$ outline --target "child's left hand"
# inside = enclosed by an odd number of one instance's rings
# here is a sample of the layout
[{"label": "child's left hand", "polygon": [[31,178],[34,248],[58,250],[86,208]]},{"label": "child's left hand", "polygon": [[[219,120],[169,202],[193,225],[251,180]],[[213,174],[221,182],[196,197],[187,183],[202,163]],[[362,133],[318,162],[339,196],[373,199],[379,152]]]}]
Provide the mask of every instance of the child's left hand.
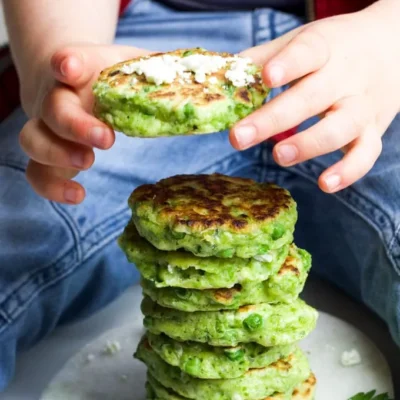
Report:
[{"label": "child's left hand", "polygon": [[281,166],[289,166],[340,149],[345,153],[343,159],[327,169],[320,177],[319,184],[322,190],[332,193],[347,187],[365,175],[373,166],[382,151],[382,136],[400,109],[400,26],[398,19],[400,12],[400,2],[396,0],[382,0],[359,13],[344,15],[314,22],[298,29],[272,42],[248,50],[241,55],[250,57],[256,62],[264,65],[263,73],[264,81],[271,87],[277,87],[298,80],[292,87],[237,124],[231,131],[231,142],[238,149],[245,149],[287,130],[316,115],[323,115],[322,119],[312,127],[277,144],[274,149],[274,158]]}]

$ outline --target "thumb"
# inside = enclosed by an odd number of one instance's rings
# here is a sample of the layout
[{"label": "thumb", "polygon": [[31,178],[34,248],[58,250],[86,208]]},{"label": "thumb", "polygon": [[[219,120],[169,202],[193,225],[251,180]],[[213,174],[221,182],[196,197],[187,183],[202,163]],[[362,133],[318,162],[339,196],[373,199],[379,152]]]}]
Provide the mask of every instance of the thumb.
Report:
[{"label": "thumb", "polygon": [[127,46],[119,46],[115,45],[111,46],[88,45],[86,46],[77,46],[67,47],[54,53],[51,59],[51,67],[55,78],[59,81],[74,88],[79,88],[89,83],[97,77],[101,70],[119,62],[146,55],[151,53],[150,51],[138,48]]}]

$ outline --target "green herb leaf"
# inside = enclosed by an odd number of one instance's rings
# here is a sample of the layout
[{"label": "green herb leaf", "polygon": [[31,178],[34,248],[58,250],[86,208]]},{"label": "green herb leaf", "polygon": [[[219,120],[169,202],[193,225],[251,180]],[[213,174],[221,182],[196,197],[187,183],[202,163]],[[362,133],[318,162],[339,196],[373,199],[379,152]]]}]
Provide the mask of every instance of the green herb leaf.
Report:
[{"label": "green herb leaf", "polygon": [[230,95],[228,96],[231,96],[235,93],[236,89],[232,84],[231,84],[226,83],[222,85],[223,89]]},{"label": "green herb leaf", "polygon": [[376,390],[374,390],[367,393],[359,393],[347,400],[394,400],[389,397],[388,393],[377,395],[376,394]]}]

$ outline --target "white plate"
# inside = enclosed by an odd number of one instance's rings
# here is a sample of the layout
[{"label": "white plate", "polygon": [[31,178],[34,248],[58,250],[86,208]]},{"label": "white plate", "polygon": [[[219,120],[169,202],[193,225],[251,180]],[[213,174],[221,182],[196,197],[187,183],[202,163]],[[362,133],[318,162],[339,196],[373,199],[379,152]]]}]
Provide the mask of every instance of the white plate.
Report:
[{"label": "white plate", "polygon": [[[141,363],[133,359],[132,355],[143,332],[141,317],[137,319],[135,325],[123,326],[108,332],[86,346],[76,355],[68,361],[64,367],[52,381],[40,400],[145,400],[145,368]],[[377,389],[378,393],[383,392],[393,393],[393,387],[389,368],[385,360],[374,344],[362,333],[347,323],[321,312],[317,328],[302,344],[303,349],[307,352],[313,369],[318,378],[317,400],[346,400],[357,392]],[[352,367],[343,367],[340,362],[342,351],[356,349],[362,356],[362,363]],[[103,354],[107,341],[117,341],[121,346],[121,350],[112,356]],[[88,356],[94,359],[88,362]]]}]

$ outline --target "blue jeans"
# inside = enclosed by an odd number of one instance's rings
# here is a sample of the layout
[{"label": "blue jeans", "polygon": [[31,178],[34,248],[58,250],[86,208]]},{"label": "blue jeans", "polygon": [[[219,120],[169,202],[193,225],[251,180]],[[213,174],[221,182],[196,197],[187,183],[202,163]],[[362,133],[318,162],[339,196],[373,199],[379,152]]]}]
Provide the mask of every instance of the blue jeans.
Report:
[{"label": "blue jeans", "polygon": [[[367,305],[386,321],[395,339],[400,346],[400,214],[398,205],[400,196],[400,117],[396,118],[384,137],[384,152],[370,174],[349,188],[335,195],[326,195],[318,189],[317,178],[322,171],[341,156],[336,153],[321,157],[284,170],[273,162],[270,144],[263,144],[242,152],[235,151],[229,144],[227,132],[201,136],[154,139],[134,139],[118,134],[115,146],[110,151],[97,151],[95,165],[91,170],[80,174],[78,179],[87,189],[87,197],[83,204],[76,206],[61,205],[40,198],[32,191],[25,178],[27,159],[18,145],[18,135],[27,118],[20,109],[0,125],[0,391],[5,388],[13,374],[17,350],[31,346],[53,330],[56,325],[87,316],[108,304],[126,289],[138,281],[138,273],[117,247],[116,240],[130,217],[126,199],[136,186],[176,174],[217,172],[251,178],[261,181],[273,181],[289,189],[298,203],[299,217],[296,232],[296,243],[313,253],[314,271]],[[147,0],[135,0],[119,23],[116,42],[156,50],[170,50],[180,47],[202,46],[211,50],[235,52],[270,40],[300,25],[298,18],[268,9],[245,12],[181,13]]]}]

